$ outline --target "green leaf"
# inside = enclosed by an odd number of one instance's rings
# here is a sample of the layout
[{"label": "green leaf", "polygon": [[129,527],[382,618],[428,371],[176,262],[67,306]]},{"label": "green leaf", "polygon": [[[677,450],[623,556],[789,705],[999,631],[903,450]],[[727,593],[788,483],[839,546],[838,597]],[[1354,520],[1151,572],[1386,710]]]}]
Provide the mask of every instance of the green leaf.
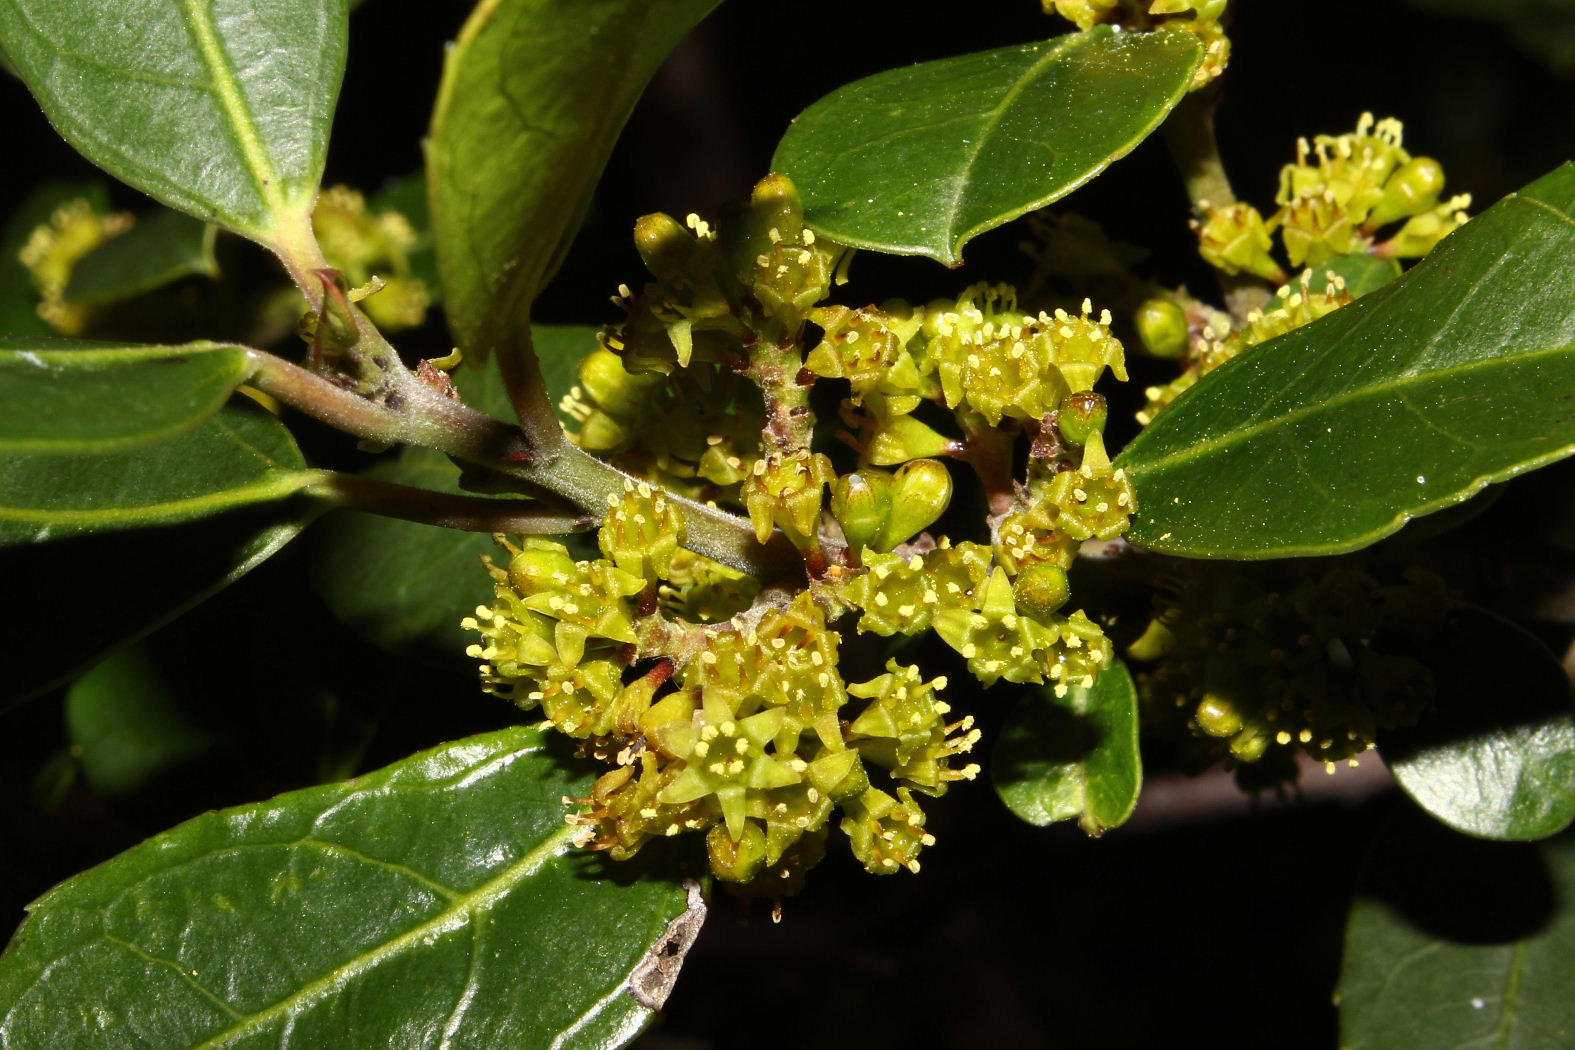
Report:
[{"label": "green leaf", "polygon": [[[1565,829],[1575,818],[1575,698],[1562,667],[1537,639],[1506,620],[1478,608],[1459,612],[1457,626],[1431,646],[1437,709],[1412,728],[1383,733],[1378,740],[1381,753],[1398,783],[1422,808],[1455,830],[1492,839],[1519,840],[1543,838]],[[1487,679],[1459,672],[1461,653],[1480,652],[1492,673]]]},{"label": "green leaf", "polygon": [[1170,555],[1251,559],[1333,554],[1360,548],[1399,529],[1409,519],[1459,503],[1489,485],[1575,452],[1575,164],[1568,163],[1469,222],[1402,278],[1303,328],[1244,352],[1182,395],[1127,447],[1118,460],[1136,483],[1140,505],[1128,539],[1145,548]]},{"label": "green leaf", "polygon": [[49,183],[34,191],[10,216],[0,237],[0,336],[26,337],[54,335],[53,330],[37,313],[40,296],[29,271],[18,258],[34,230],[49,221],[57,208],[74,200],[85,199],[98,214],[107,211],[107,193],[101,181],[75,183]]},{"label": "green leaf", "polygon": [[960,265],[962,248],[973,237],[1073,192],[1141,142],[1183,97],[1203,53],[1196,37],[1187,32],[1123,33],[1105,25],[1088,32],[920,64],[871,76],[838,89],[803,112],[782,138],[772,168],[793,178],[803,199],[807,224],[838,242],[890,253],[926,255],[950,266]]},{"label": "green leaf", "polygon": [[86,17],[80,6],[67,0],[0,0],[0,43],[59,133],[96,165],[169,206],[266,243],[286,228],[293,234],[308,218],[316,196],[345,58],[347,15],[343,0],[264,0],[243,4],[198,0],[133,0],[117,5],[114,18]]},{"label": "green leaf", "polygon": [[647,984],[655,956],[669,973],[698,928],[702,905],[687,912],[685,891],[666,879],[597,877],[600,860],[572,849],[561,797],[588,792],[590,778],[570,774],[545,750],[540,730],[517,727],[439,747],[353,781],[292,792],[266,802],[199,816],[65,883],[37,901],[0,963],[0,1023],[9,1047],[447,1047],[614,1047],[633,1037],[652,1015],[628,988],[641,987],[645,1002],[659,1002],[666,988]]},{"label": "green leaf", "polygon": [[[549,394],[554,404],[561,407],[562,400],[578,383],[579,366],[585,356],[598,348],[597,327],[576,325],[532,325],[533,342]],[[505,406],[494,410],[494,414],[509,411]]]},{"label": "green leaf", "polygon": [[317,479],[319,472],[308,470],[291,436],[276,418],[256,407],[232,402],[199,426],[162,441],[131,450],[79,455],[0,454],[0,547],[90,532],[123,529],[202,517],[247,504],[284,499]]},{"label": "green leaf", "polygon": [[217,412],[252,369],[244,347],[203,342],[176,346],[120,346],[39,340],[10,340],[0,336],[0,457],[27,453],[101,453],[130,448],[183,434]]},{"label": "green leaf", "polygon": [[[312,580],[317,593],[342,622],[375,643],[392,651],[457,660],[478,636],[459,627],[460,619],[473,613],[478,604],[492,604],[493,583],[482,567],[481,558],[501,553],[489,534],[454,530],[346,510],[336,515],[317,530]],[[439,491],[458,492],[459,469],[446,457],[428,450],[408,449],[396,460],[377,465],[364,473],[371,478]]]},{"label": "green leaf", "polygon": [[483,360],[497,346],[516,352],[526,329],[529,306],[559,262],[577,228],[615,140],[642,90],[672,47],[715,5],[716,0],[610,0],[591,5],[575,0],[485,0],[477,6],[448,56],[427,150],[433,231],[446,311],[455,337],[466,352]]},{"label": "green leaf", "polygon": [[[200,521],[0,549],[0,575],[19,612],[8,629],[6,674],[0,677],[0,712],[67,682],[114,651],[161,626],[251,571],[295,537],[322,507],[302,500],[245,507]],[[91,605],[94,627],[86,631],[69,627],[82,618],[85,601]]]},{"label": "green leaf", "polygon": [[1125,665],[1118,661],[1097,678],[1094,687],[1073,686],[1059,699],[1051,686],[1031,690],[1015,706],[997,741],[990,768],[996,790],[1013,814],[1036,827],[1077,817],[1085,832],[1095,835],[1126,822],[1137,802],[1142,778],[1138,739],[1137,697],[1134,683]]},{"label": "green leaf", "polygon": [[164,209],[139,217],[132,229],[110,240],[84,257],[74,267],[62,296],[68,302],[94,304],[129,299],[191,275],[214,277],[219,273],[213,251],[216,228],[182,213]]},{"label": "green leaf", "polygon": [[[1354,298],[1358,298],[1382,287],[1402,274],[1399,263],[1392,259],[1380,259],[1365,253],[1353,253],[1338,256],[1317,267],[1310,267],[1311,277],[1308,285],[1315,291],[1321,291],[1334,276],[1343,280],[1345,290]],[[1267,309],[1280,305],[1281,299],[1277,297],[1268,304]]]},{"label": "green leaf", "polygon": [[1456,835],[1413,813],[1389,826],[1370,856],[1349,920],[1344,961],[1336,998],[1340,1008],[1340,1045],[1348,1050],[1387,1050],[1398,1046],[1457,1050],[1563,1050],[1575,1041],[1575,841],[1567,836],[1538,845],[1489,843]]},{"label": "green leaf", "polygon": [[92,787],[100,794],[114,796],[137,790],[171,767],[206,752],[217,744],[213,733],[193,723],[171,699],[172,688],[161,669],[142,649],[133,648],[108,659],[75,683],[67,696],[66,717],[73,753]]}]

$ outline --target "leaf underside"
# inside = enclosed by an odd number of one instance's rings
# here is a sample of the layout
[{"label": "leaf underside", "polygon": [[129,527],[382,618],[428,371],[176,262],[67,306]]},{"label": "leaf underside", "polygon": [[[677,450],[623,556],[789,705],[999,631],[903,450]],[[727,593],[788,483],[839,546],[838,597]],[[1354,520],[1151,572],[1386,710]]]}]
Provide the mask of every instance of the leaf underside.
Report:
[{"label": "leaf underside", "polygon": [[345,0],[124,0],[115,5],[113,18],[69,0],[3,0],[0,4],[0,44],[58,132],[96,165],[171,207],[260,240],[268,238],[283,217],[305,218],[314,203],[345,60],[347,17]]}]

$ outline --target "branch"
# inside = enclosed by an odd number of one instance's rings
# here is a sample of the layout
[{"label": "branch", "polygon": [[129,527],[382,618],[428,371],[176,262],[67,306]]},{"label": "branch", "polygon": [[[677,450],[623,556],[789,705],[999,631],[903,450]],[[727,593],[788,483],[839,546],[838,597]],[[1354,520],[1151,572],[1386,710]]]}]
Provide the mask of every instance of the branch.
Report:
[{"label": "branch", "polygon": [[438,492],[350,474],[326,471],[323,479],[308,489],[335,505],[415,522],[465,531],[545,535],[584,531],[597,525],[598,518],[561,507],[517,499],[498,499]]},{"label": "branch", "polygon": [[[530,487],[560,496],[599,520],[610,496],[622,496],[627,480],[637,480],[569,443],[558,427],[556,440],[545,447],[533,445],[519,428],[492,418],[419,383],[376,403],[290,362],[258,350],[247,349],[254,368],[249,384],[310,416],[347,433],[383,444],[416,444],[470,462]],[[802,559],[784,536],[776,535],[768,545],[758,544],[750,521],[717,508],[668,493],[667,498],[682,510],[687,524],[687,549],[767,581],[804,572]]]}]

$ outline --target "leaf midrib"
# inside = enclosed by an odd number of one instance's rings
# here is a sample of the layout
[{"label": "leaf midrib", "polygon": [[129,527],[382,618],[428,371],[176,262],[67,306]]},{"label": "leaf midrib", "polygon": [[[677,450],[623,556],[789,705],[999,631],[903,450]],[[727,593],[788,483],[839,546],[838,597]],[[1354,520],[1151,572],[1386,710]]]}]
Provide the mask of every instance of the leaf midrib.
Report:
[{"label": "leaf midrib", "polygon": [[1122,464],[1134,476],[1147,475],[1221,451],[1270,429],[1280,428],[1353,402],[1366,399],[1396,389],[1403,389],[1445,378],[1467,374],[1479,369],[1524,362],[1575,352],[1575,344],[1565,344],[1522,353],[1474,360],[1455,366],[1407,374],[1383,382],[1363,386],[1232,431],[1224,435],[1207,439],[1160,458],[1137,464]]},{"label": "leaf midrib", "polygon": [[[210,76],[210,89],[227,119],[234,134],[246,169],[277,229],[281,217],[294,211],[292,204],[280,191],[278,175],[266,150],[229,58],[211,17],[211,12],[204,0],[181,0],[197,47]],[[271,233],[270,229],[253,229],[249,232],[259,236]]]},{"label": "leaf midrib", "polygon": [[565,824],[519,860],[476,889],[456,896],[447,908],[402,934],[341,964],[287,997],[262,1010],[244,1016],[243,1020],[213,1035],[195,1046],[192,1050],[208,1050],[222,1045],[231,1038],[249,1033],[312,1003],[432,934],[452,932],[475,920],[475,913],[491,907],[516,885],[532,875],[571,844],[576,828]]},{"label": "leaf midrib", "polygon": [[948,219],[946,231],[948,261],[955,261],[956,252],[952,246],[957,238],[957,224],[961,211],[964,194],[973,180],[973,173],[985,144],[999,124],[1004,114],[1029,83],[1040,75],[1045,65],[1075,44],[1087,43],[1085,34],[1069,34],[1062,37],[1018,77],[996,105],[984,114],[984,119],[968,150],[959,174],[953,181],[954,191],[948,206]]}]

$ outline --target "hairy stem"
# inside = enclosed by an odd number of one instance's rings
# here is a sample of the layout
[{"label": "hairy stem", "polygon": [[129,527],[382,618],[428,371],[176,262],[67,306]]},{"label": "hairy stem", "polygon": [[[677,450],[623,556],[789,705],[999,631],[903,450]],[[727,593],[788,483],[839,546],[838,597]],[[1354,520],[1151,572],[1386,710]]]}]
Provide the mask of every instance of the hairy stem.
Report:
[{"label": "hairy stem", "polygon": [[323,287],[317,272],[329,267],[311,225],[311,214],[307,212],[284,219],[273,237],[266,245],[275,253],[313,311],[320,312],[323,306]]},{"label": "hairy stem", "polygon": [[[1217,83],[1191,93],[1178,105],[1164,125],[1167,145],[1182,176],[1195,219],[1205,219],[1209,206],[1220,208],[1236,203],[1237,199],[1224,168],[1214,130],[1213,119],[1218,98]],[[1246,273],[1232,275],[1216,272],[1227,310],[1238,323],[1243,323],[1247,314],[1264,306],[1273,294],[1261,279]]]},{"label": "hairy stem", "polygon": [[[408,443],[423,446],[478,465],[492,472],[565,499],[599,520],[611,496],[620,496],[631,477],[568,442],[558,429],[556,441],[545,447],[534,446],[519,428],[495,419],[419,383],[377,404],[301,367],[261,351],[248,350],[254,369],[249,384],[324,423],[359,437],[386,444]],[[759,544],[749,521],[720,509],[670,494],[666,497],[683,511],[687,525],[686,548],[767,581],[803,573],[803,562],[788,540],[779,535],[766,545]]]},{"label": "hairy stem", "polygon": [[497,348],[498,362],[503,383],[522,429],[534,447],[545,449],[567,444],[548,392],[528,327],[522,325],[510,345]]}]

